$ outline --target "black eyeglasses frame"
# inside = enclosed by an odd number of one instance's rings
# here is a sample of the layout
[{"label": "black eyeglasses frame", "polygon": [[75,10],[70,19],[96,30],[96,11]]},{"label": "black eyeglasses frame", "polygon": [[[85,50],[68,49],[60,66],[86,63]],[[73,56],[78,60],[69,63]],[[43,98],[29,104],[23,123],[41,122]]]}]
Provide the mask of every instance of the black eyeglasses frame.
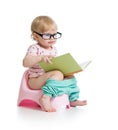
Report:
[{"label": "black eyeglasses frame", "polygon": [[[37,34],[40,36],[41,36],[42,39],[46,40],[50,40],[52,36],[54,39],[58,39],[61,38],[62,34],[62,33],[59,32],[52,34],[47,33],[43,34],[39,33],[35,31],[33,32]],[[43,36],[45,35],[49,35],[49,38],[45,39]],[[61,36],[57,38],[55,37],[58,33],[60,35]]]}]

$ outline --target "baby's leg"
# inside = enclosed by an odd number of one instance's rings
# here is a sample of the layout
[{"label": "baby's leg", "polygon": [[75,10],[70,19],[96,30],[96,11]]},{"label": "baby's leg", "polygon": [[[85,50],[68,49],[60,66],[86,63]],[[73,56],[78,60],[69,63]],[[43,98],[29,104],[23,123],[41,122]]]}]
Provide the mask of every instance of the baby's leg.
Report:
[{"label": "baby's leg", "polygon": [[[47,83],[45,82],[49,79],[62,80],[63,80],[63,74],[59,71],[49,71],[51,72],[44,73],[44,74],[37,78],[30,78],[28,82],[29,85],[31,89],[42,89],[42,87]],[[41,96],[40,101],[42,109],[48,112],[52,112],[56,111],[55,108],[52,107],[50,99],[52,97],[50,97],[46,95],[42,95],[42,98]]]},{"label": "baby's leg", "polygon": [[42,75],[38,77],[34,78],[29,78],[28,83],[30,88],[33,89],[42,89],[42,88],[45,84],[48,79],[62,80],[63,80],[63,73],[59,71],[51,71],[46,73],[45,73]]},{"label": "baby's leg", "polygon": [[55,112],[56,110],[56,109],[52,107],[50,99],[52,98],[46,95],[42,95],[42,97],[40,99],[41,106],[44,111],[49,112]]},{"label": "baby's leg", "polygon": [[87,100],[78,100],[70,102],[70,106],[74,107],[78,106],[82,106],[87,105]]},{"label": "baby's leg", "polygon": [[80,91],[78,85],[77,87],[77,82],[75,78],[71,78],[74,79],[72,81],[72,85],[69,86],[69,91],[70,89],[69,94],[70,106],[74,107],[77,106],[82,106],[87,105],[87,101],[85,100],[78,100]]}]

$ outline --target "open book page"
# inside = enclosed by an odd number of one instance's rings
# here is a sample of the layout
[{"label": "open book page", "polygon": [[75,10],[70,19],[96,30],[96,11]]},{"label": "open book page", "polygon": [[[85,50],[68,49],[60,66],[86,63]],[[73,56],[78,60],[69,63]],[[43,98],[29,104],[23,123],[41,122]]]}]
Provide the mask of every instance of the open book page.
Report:
[{"label": "open book page", "polygon": [[78,65],[80,65],[82,69],[83,70],[93,61],[88,61],[84,62]]}]

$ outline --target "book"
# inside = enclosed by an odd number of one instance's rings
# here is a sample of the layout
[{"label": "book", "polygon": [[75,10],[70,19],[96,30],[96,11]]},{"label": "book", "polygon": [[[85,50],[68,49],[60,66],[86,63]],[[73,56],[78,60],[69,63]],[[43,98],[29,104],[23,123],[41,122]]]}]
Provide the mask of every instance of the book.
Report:
[{"label": "book", "polygon": [[46,72],[54,70],[58,70],[62,72],[64,75],[65,76],[69,76],[82,71],[91,63],[91,61],[87,61],[83,63],[79,64],[77,62],[74,58],[70,53],[68,53],[52,58],[51,60],[52,64],[48,63],[42,62],[39,63],[39,66],[43,68],[45,71]]}]

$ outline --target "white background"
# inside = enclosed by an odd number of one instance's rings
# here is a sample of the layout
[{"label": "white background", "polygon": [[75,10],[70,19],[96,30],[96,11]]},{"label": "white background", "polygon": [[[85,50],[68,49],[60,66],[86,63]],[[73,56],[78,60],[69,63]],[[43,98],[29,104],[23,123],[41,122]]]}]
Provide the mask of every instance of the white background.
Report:
[{"label": "white background", "polygon": [[[11,129],[17,130],[48,129],[50,130],[61,129],[99,130],[103,129],[116,130],[118,129],[117,121],[118,123],[118,93],[117,89],[118,85],[118,55],[118,46],[117,48],[118,40],[118,5],[117,0],[71,0],[67,1],[61,0],[20,0],[5,0],[0,2],[0,69],[1,67],[0,76],[0,121],[0,129],[8,130]],[[31,39],[30,25],[33,19],[39,15],[49,15],[58,23],[59,31],[63,33],[63,37],[58,41],[56,45],[59,51],[59,54],[69,52],[73,54],[80,63],[87,60],[92,60],[92,62],[85,71],[76,75],[78,80],[78,84],[81,90],[80,99],[88,99],[88,105],[84,107],[79,107],[70,109],[70,110],[53,113],[49,113],[22,108],[17,107],[17,101],[21,78],[23,73],[25,69],[22,65],[22,60],[24,56],[29,45],[30,45],[34,42]]]}]

